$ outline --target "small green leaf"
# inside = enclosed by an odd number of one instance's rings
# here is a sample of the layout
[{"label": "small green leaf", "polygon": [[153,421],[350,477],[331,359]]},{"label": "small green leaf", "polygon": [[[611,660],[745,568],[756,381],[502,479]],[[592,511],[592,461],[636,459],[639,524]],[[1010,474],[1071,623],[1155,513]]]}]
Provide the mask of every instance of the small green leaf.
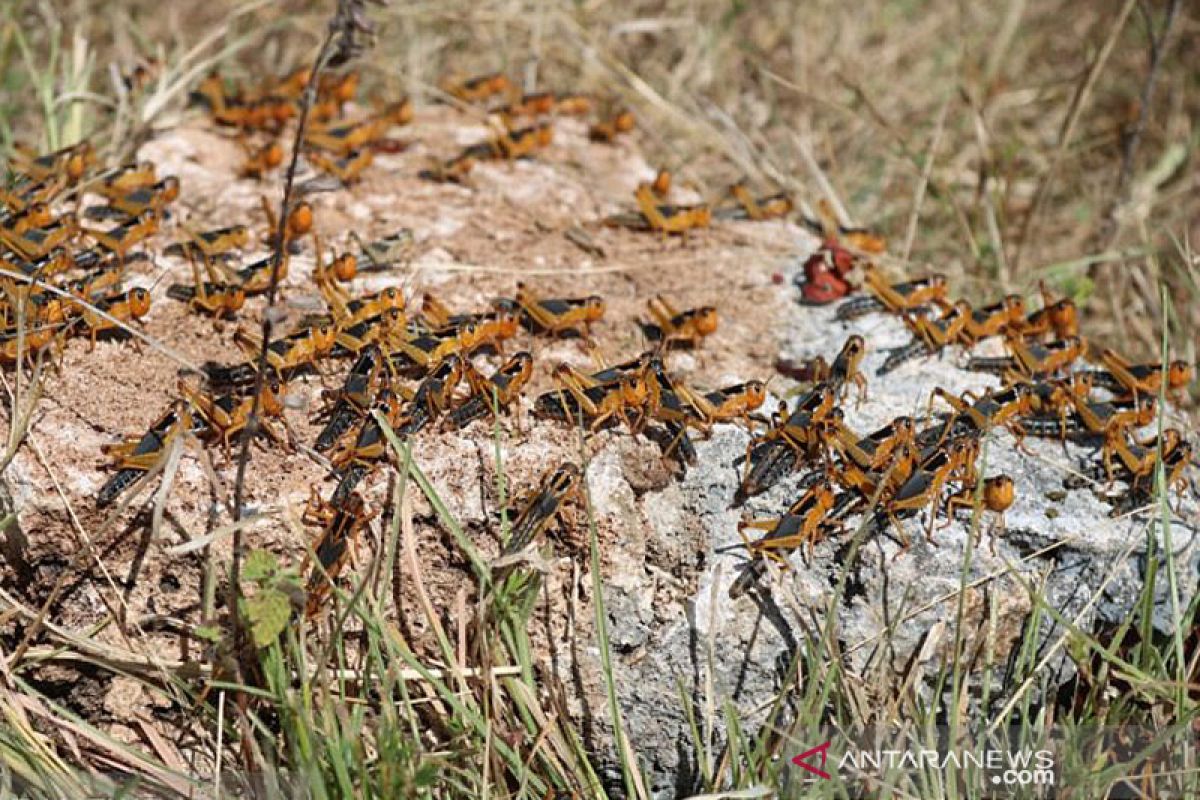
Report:
[{"label": "small green leaf", "polygon": [[419,787],[431,787],[435,785],[439,775],[442,771],[440,765],[433,763],[426,763],[418,768],[414,776],[414,784]]},{"label": "small green leaf", "polygon": [[247,555],[243,569],[243,579],[253,582],[262,582],[277,570],[278,564],[276,557],[268,551],[259,549],[252,551]]},{"label": "small green leaf", "polygon": [[1067,637],[1066,648],[1069,656],[1076,665],[1080,665],[1088,663],[1089,659],[1089,651],[1085,642],[1078,636],[1072,635]]},{"label": "small green leaf", "polygon": [[268,646],[277,639],[286,627],[291,615],[291,605],[286,594],[270,589],[263,589],[252,597],[246,598],[244,602],[244,609],[251,626],[251,633],[256,646],[260,648]]},{"label": "small green leaf", "polygon": [[221,638],[221,631],[216,625],[202,625],[197,627],[193,630],[193,634],[196,638],[212,642],[219,642]]}]

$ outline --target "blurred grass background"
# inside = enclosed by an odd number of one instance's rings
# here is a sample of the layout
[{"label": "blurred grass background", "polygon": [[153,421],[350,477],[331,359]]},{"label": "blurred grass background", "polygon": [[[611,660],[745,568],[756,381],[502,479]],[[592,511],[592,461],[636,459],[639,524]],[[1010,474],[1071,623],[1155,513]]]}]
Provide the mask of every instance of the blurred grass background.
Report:
[{"label": "blurred grass background", "polygon": [[[1135,356],[1155,355],[1165,315],[1178,356],[1194,361],[1200,302],[1193,242],[1200,231],[1197,114],[1200,108],[1200,8],[1178,0],[1089,4],[1064,1],[967,4],[938,0],[867,4],[725,0],[397,2],[371,13],[379,24],[378,46],[362,66],[367,91],[407,91],[421,99],[446,75],[504,70],[532,88],[578,89],[618,98],[638,111],[644,144],[653,159],[709,191],[743,175],[789,187],[810,203],[822,193],[813,173],[822,173],[856,222],[885,232],[901,271],[929,267],[948,272],[969,298],[993,297],[1000,290],[1031,291],[1040,279],[1086,303],[1091,335],[1121,342]],[[108,127],[116,75],[148,59],[194,67],[221,57],[224,69],[250,77],[288,69],[312,57],[331,4],[313,1],[172,3],[118,0],[98,6],[84,0],[20,0],[0,31],[0,136],[6,144],[58,129],[56,144]],[[182,106],[187,81],[179,80],[157,113]]]}]

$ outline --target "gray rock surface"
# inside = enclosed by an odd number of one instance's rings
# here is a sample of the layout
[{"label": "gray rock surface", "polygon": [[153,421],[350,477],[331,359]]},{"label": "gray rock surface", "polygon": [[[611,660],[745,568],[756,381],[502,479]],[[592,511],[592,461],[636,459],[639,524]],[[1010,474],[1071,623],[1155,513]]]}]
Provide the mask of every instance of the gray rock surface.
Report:
[{"label": "gray rock surface", "polygon": [[[693,775],[692,736],[682,710],[681,687],[701,716],[708,707],[720,740],[722,704],[733,701],[745,721],[760,721],[799,642],[820,635],[839,574],[859,520],[852,518],[843,534],[817,544],[811,564],[794,555],[792,571],[772,570],[764,603],[749,595],[731,601],[727,592],[746,556],[737,527],[741,516],[778,516],[797,495],[798,473],[737,509],[731,506],[740,475],[734,461],[744,455],[749,434],[726,424],[698,444],[699,461],[679,482],[632,500],[609,459],[597,459],[589,473],[594,503],[608,512],[644,521],[648,552],[668,552],[697,529],[701,534],[700,572],[686,593],[664,603],[654,573],[637,563],[616,563],[605,596],[614,651],[616,679],[628,734],[654,779],[656,794],[666,798],[686,789]],[[1002,530],[986,512],[966,569],[965,634],[969,643],[995,619],[992,642],[996,664],[1003,666],[1034,602],[1021,583],[1042,588],[1049,602],[1083,629],[1127,618],[1142,589],[1147,543],[1164,548],[1163,530],[1149,513],[1110,518],[1110,508],[1088,488],[1063,492],[1063,479],[1084,459],[1096,457],[1079,447],[1029,439],[1027,453],[1018,452],[1011,434],[996,431],[988,438],[982,459],[984,475],[1006,473],[1016,481],[1017,499]],[[837,637],[851,671],[861,675],[881,664],[898,672],[923,648],[931,661],[922,674],[932,676],[951,651],[971,515],[962,511],[954,521],[939,520],[932,545],[923,538],[923,516],[905,521],[913,545],[905,552],[891,535],[875,535],[864,542],[851,569],[850,586],[834,609]],[[910,340],[900,320],[880,313],[846,324],[834,320],[834,307],[803,307],[789,301],[778,344],[780,357],[801,359],[821,354],[831,361],[848,334],[862,333],[870,344],[864,366],[870,398],[859,407],[850,398],[843,406],[852,429],[867,433],[899,414],[924,415],[934,385],[957,393],[998,385],[995,379],[960,368],[966,357],[958,349],[940,358],[914,360],[884,378],[874,377],[888,350]],[[1196,502],[1186,497],[1171,521],[1171,537],[1180,576],[1180,602],[1185,604],[1195,595],[1200,565]],[[1165,629],[1170,619],[1166,581],[1160,579],[1155,622]],[[1071,666],[1060,647],[1047,666],[1061,678],[1069,677]],[[1057,642],[1064,630],[1048,620],[1040,634],[1046,644]],[[941,622],[940,639],[927,643],[931,630]],[[792,273],[798,261],[775,267]],[[788,282],[779,291],[795,293]]]}]

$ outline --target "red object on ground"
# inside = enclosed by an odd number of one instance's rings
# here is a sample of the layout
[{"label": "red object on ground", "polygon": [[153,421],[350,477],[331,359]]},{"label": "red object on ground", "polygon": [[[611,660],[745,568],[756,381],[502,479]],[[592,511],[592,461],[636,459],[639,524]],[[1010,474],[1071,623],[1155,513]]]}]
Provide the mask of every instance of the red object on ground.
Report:
[{"label": "red object on ground", "polygon": [[821,246],[804,264],[805,281],[801,288],[802,298],[806,303],[817,304],[826,304],[844,297],[856,288],[845,278],[854,266],[854,255],[834,241],[826,240]]}]

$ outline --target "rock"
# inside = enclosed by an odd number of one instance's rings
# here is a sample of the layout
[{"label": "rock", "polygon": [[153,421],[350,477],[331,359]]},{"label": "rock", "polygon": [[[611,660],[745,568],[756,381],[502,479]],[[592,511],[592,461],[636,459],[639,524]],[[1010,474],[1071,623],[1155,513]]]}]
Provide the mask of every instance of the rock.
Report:
[{"label": "rock", "polygon": [[[799,644],[831,621],[850,671],[861,676],[880,666],[899,673],[922,647],[933,645],[923,672],[926,692],[953,649],[959,588],[967,585],[963,607],[965,645],[975,648],[994,617],[990,646],[1000,666],[1021,638],[1033,601],[1020,582],[1043,589],[1048,602],[1083,629],[1128,618],[1141,593],[1150,529],[1157,549],[1164,547],[1161,528],[1142,515],[1113,519],[1108,506],[1086,489],[1070,490],[1058,503],[1045,497],[1090,452],[1068,445],[1068,457],[1057,443],[1027,440],[1028,454],[1019,452],[1010,433],[996,431],[986,440],[983,474],[1006,473],[1015,479],[1018,498],[1002,531],[985,512],[978,541],[969,548],[970,513],[949,523],[939,518],[932,543],[925,540],[921,517],[905,521],[912,545],[905,551],[891,533],[868,537],[852,563],[845,560],[860,519],[851,517],[843,534],[818,544],[811,564],[794,554],[791,569],[768,581],[766,593],[730,600],[727,591],[745,557],[736,525],[743,513],[730,505],[740,475],[733,462],[744,455],[748,435],[738,427],[722,425],[708,441],[697,442],[699,461],[678,484],[645,493],[637,500],[647,521],[647,553],[672,552],[689,529],[700,531],[699,572],[689,575],[685,564],[675,565],[690,591],[670,599],[645,575],[642,596],[655,594],[655,619],[648,624],[633,598],[639,590],[627,583],[605,592],[617,685],[629,737],[650,773],[656,796],[673,797],[694,769],[693,745],[680,690],[697,709],[716,708],[718,736],[722,704],[732,701],[750,726],[772,699]],[[911,362],[881,380],[873,377],[887,350],[910,339],[900,320],[879,313],[845,325],[833,319],[833,309],[788,305],[777,325],[779,357],[797,360],[821,354],[831,361],[848,334],[866,335],[870,349],[863,368],[869,380],[869,399],[858,408],[852,400],[843,404],[851,428],[867,433],[901,413],[923,415],[934,385],[959,393],[996,385],[994,378],[960,369],[960,353]],[[1170,526],[1180,578],[1180,603],[1186,605],[1196,593],[1200,547],[1196,539],[1197,505],[1188,498]],[[777,516],[797,495],[797,474],[746,504],[747,516]],[[1165,579],[1159,578],[1154,623],[1166,632],[1171,616]],[[1049,667],[1061,678],[1071,675],[1070,662],[1060,648]],[[1065,632],[1048,617],[1040,634],[1044,643],[1054,641]],[[841,569],[849,569],[847,588],[830,609]],[[765,274],[789,267],[766,263],[754,269]],[[645,647],[626,654],[628,644],[644,641]],[[995,672],[992,686],[1003,686],[1001,673]]]}]

